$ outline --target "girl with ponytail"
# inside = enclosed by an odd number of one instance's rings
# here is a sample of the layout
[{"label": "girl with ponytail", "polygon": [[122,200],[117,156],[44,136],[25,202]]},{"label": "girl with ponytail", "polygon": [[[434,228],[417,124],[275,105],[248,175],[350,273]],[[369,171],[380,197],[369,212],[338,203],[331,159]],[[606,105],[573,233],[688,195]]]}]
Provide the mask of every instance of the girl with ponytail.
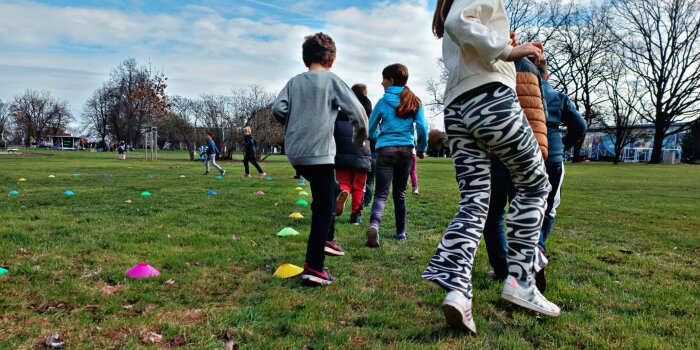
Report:
[{"label": "girl with ponytail", "polygon": [[393,182],[392,198],[394,202],[396,227],[394,238],[401,240],[406,240],[406,213],[405,194],[412,163],[412,157],[414,146],[414,136],[416,132],[418,141],[415,146],[418,157],[422,159],[427,148],[428,128],[424,115],[423,107],[420,100],[410,89],[406,84],[409,76],[407,67],[401,64],[393,64],[386,67],[382,72],[382,85],[385,91],[384,95],[376,104],[369,121],[369,134],[371,139],[376,141],[376,152],[377,150],[375,193],[371,211],[370,226],[367,232],[367,247],[379,247],[379,230],[390,190]]},{"label": "girl with ponytail", "polygon": [[540,149],[515,95],[516,71],[512,61],[531,55],[538,64],[544,48],[540,43],[528,43],[514,46],[509,31],[509,23],[503,0],[438,0],[433,22],[433,34],[442,40],[443,61],[449,73],[445,94],[444,123],[450,146],[460,194],[459,210],[448,227],[433,257],[423,274],[423,278],[435,282],[449,292],[441,305],[447,322],[452,326],[477,333],[472,314],[472,269],[475,255],[486,221],[490,197],[490,150],[508,167],[517,194],[511,202],[507,218],[508,230],[508,276],[504,282],[502,298],[521,306],[549,316],[558,316],[561,310],[541,294],[533,283],[534,269],[533,260],[550,188]]}]

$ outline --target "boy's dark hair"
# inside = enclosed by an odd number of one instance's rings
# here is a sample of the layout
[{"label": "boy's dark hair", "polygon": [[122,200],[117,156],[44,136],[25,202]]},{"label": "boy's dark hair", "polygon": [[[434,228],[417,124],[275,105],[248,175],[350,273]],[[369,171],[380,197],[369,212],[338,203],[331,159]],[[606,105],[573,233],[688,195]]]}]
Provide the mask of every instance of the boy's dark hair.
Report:
[{"label": "boy's dark hair", "polygon": [[208,132],[205,134],[211,137],[213,137],[213,133],[212,132]]},{"label": "boy's dark hair", "polygon": [[367,85],[359,83],[354,85],[351,88],[351,90],[357,94],[367,95]]},{"label": "boy's dark hair", "polygon": [[336,56],[336,47],[333,39],[329,36],[321,32],[308,36],[306,36],[302,47],[303,60],[306,67],[310,67],[313,63],[317,63],[325,67],[329,66],[331,62],[335,60]]}]

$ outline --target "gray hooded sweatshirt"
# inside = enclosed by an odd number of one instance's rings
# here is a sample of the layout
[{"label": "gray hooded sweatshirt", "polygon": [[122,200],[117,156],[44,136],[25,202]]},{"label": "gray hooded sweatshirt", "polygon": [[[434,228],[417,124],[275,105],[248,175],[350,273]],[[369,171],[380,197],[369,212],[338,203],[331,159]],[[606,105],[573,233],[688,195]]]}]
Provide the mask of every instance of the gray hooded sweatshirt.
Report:
[{"label": "gray hooded sweatshirt", "polygon": [[336,147],[333,135],[335,122],[340,108],[346,114],[353,128],[353,143],[359,148],[367,138],[368,122],[366,112],[352,91],[339,77],[328,71],[310,71],[295,76],[288,82],[274,102],[272,108],[273,115],[277,120],[285,125],[285,151],[292,165],[310,165],[333,164],[336,153]]}]

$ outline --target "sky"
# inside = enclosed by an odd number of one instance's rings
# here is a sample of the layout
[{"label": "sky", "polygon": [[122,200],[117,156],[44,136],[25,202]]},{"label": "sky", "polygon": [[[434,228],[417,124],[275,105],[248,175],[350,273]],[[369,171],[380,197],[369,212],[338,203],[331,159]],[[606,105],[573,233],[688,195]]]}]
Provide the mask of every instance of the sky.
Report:
[{"label": "sky", "polygon": [[349,84],[364,83],[368,85],[370,98],[374,103],[382,96],[381,71],[387,65],[398,62],[408,66],[410,74],[408,85],[423,99],[427,101],[426,82],[439,76],[436,60],[440,57],[440,42],[431,35],[431,23],[435,0],[393,0],[381,1],[359,0],[212,0],[195,1],[173,0],[56,0],[50,1],[0,0],[0,99],[6,102],[27,89],[48,90],[53,96],[69,101],[74,117],[79,118],[85,102],[109,77],[111,71],[129,57],[164,73],[169,79],[168,94],[195,98],[203,93],[229,95],[232,90],[257,84],[273,92],[279,91],[289,78],[306,70],[301,59],[303,36],[321,31],[332,36],[337,43],[337,60],[332,70]]}]

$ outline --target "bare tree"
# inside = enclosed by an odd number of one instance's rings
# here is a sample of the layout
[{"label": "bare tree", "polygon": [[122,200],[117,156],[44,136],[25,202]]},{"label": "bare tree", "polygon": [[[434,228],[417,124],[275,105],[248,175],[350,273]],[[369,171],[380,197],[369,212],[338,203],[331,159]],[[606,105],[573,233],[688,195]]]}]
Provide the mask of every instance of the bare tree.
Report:
[{"label": "bare tree", "polygon": [[248,124],[253,130],[259,147],[257,156],[259,159],[261,155],[268,146],[282,145],[284,142],[284,126],[275,120],[272,114],[271,103],[269,105],[255,112],[253,117]]},{"label": "bare tree", "polygon": [[0,142],[4,147],[5,137],[5,133],[9,131],[11,121],[10,106],[6,103],[0,100]]},{"label": "bare tree", "polygon": [[431,112],[433,116],[429,119],[433,119],[437,116],[442,114],[445,107],[444,104],[444,95],[449,73],[442,58],[437,60],[437,65],[441,75],[436,79],[430,79],[427,83],[427,90],[430,96],[424,104]]},{"label": "bare tree", "polygon": [[[577,8],[575,14],[570,17],[554,39],[552,39],[546,53],[548,58],[548,62],[555,87],[569,95],[572,101],[582,113],[586,122],[589,126],[594,122],[596,115],[600,113],[601,104],[605,102],[605,96],[597,93],[603,85],[607,75],[606,62],[613,45],[613,41],[606,24],[610,21],[608,5],[603,4]],[[574,146],[574,162],[580,161],[582,141]]]},{"label": "bare tree", "polygon": [[613,162],[617,165],[621,159],[623,149],[627,145],[633,143],[645,135],[642,129],[636,128],[642,120],[641,114],[638,113],[642,105],[642,100],[643,96],[640,90],[641,83],[636,77],[629,75],[623,64],[618,60],[611,58],[609,65],[610,74],[605,81],[605,87],[603,92],[607,97],[607,110],[596,118],[596,122],[600,125],[613,142],[615,155]]},{"label": "bare tree", "polygon": [[235,143],[233,140],[234,130],[232,130],[233,121],[232,103],[231,98],[223,95],[203,94],[196,101],[195,110],[198,117],[206,131],[213,133],[215,142],[222,147],[223,158],[231,158]]},{"label": "bare tree", "polygon": [[576,6],[574,2],[558,0],[547,1],[535,0],[505,0],[505,7],[509,17],[510,23],[510,31],[515,32],[520,42],[540,42],[546,45],[548,41],[558,34],[561,29],[571,18],[575,14]]},{"label": "bare tree", "polygon": [[204,132],[198,128],[198,124],[199,120],[197,114],[196,102],[187,98],[178,96],[174,96],[170,101],[170,109],[166,116],[160,120],[159,128],[170,140],[185,143],[189,154],[190,160],[195,160],[196,143],[204,139]]},{"label": "bare tree", "polygon": [[44,91],[26,90],[24,94],[15,97],[10,107],[15,124],[22,132],[26,137],[25,142],[25,146],[30,147],[33,139],[37,142],[49,133],[57,134],[63,132],[72,118],[67,101],[53,98],[48,91]]},{"label": "bare tree", "polygon": [[[617,42],[623,49],[623,62],[627,68],[641,80],[643,88],[653,108],[653,112],[648,116],[644,115],[644,119],[654,124],[655,133],[650,163],[661,163],[663,140],[668,136],[687,130],[700,113],[700,0],[636,0],[634,1],[615,1],[614,11],[617,17],[612,30]],[[671,126],[676,123],[685,123],[682,127],[671,130]]]}]

